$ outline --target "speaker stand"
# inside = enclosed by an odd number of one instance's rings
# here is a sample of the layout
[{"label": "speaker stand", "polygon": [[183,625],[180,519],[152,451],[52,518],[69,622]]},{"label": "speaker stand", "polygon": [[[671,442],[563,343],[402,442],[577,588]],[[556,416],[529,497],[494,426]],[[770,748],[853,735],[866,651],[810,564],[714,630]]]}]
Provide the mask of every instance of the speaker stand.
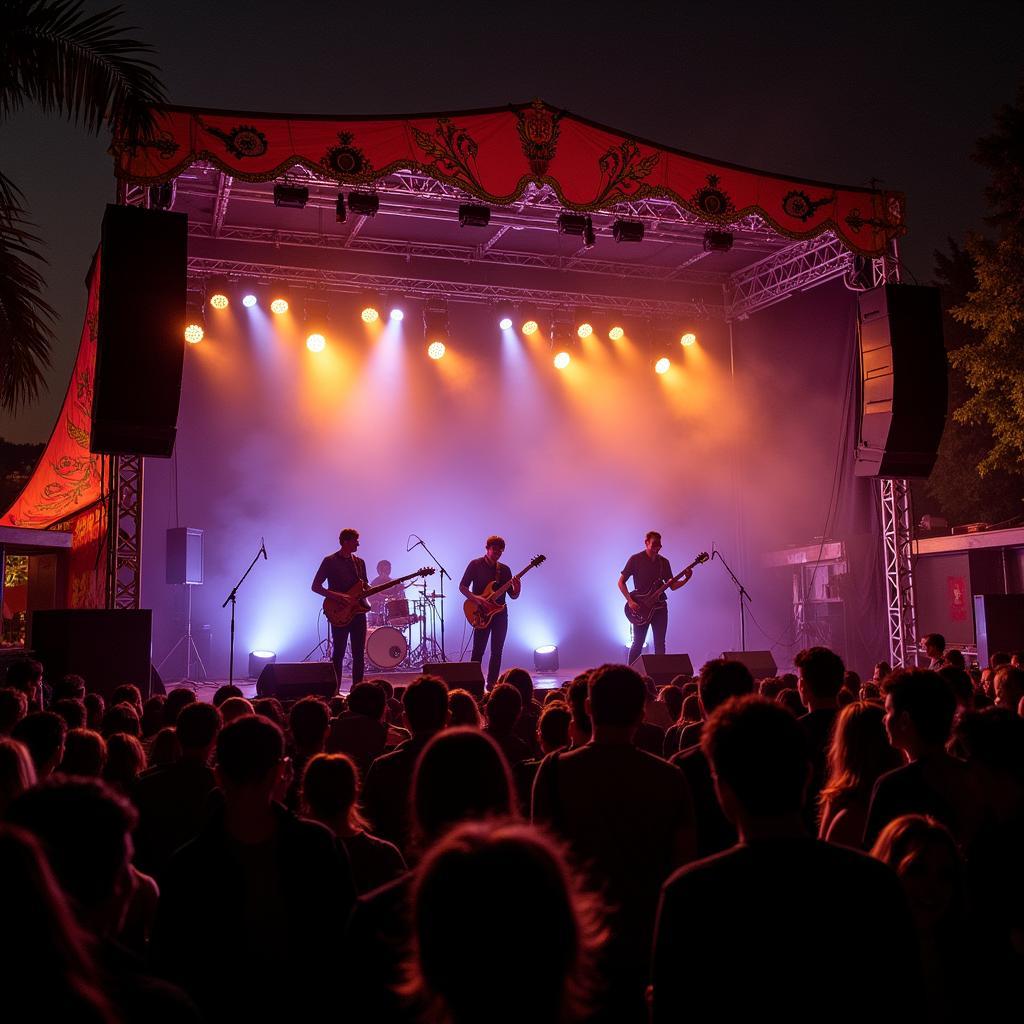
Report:
[{"label": "speaker stand", "polygon": [[[158,672],[177,650],[184,644],[186,655],[186,672],[184,678],[178,681],[190,684],[194,688],[209,679],[197,647],[193,639],[191,618],[192,598],[191,591],[194,584],[186,583],[187,595],[187,610],[186,631],[171,648],[157,667]],[[192,663],[193,655],[198,668],[202,674],[201,680],[192,679]]]}]

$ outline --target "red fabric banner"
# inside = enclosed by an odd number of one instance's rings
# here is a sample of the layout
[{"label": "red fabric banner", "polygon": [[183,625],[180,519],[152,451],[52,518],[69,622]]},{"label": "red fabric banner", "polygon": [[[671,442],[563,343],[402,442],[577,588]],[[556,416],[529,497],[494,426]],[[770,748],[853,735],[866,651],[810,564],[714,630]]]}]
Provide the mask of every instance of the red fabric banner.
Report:
[{"label": "red fabric banner", "polygon": [[369,184],[402,169],[418,170],[496,206],[518,200],[531,182],[550,185],[568,210],[607,210],[624,201],[650,197],[668,198],[712,225],[724,226],[756,213],[781,234],[798,240],[833,230],[854,251],[869,256],[881,256],[889,240],[904,232],[904,199],[901,193],[846,187],[783,177],[712,161],[627,136],[538,102],[503,109],[412,116],[327,118],[168,108],[158,110],[156,137],[144,142],[118,136],[112,146],[117,177],[126,183],[151,184],[169,181],[197,161],[210,162],[236,178],[253,181],[273,180],[298,164],[343,184]]}]

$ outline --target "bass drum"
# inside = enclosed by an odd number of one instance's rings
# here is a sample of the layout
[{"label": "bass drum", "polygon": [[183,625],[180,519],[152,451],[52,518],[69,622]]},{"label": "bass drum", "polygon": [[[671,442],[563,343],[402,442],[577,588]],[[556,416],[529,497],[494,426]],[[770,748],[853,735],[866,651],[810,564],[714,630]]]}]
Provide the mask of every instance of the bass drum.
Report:
[{"label": "bass drum", "polygon": [[383,670],[395,668],[404,660],[408,652],[408,642],[401,631],[391,626],[381,626],[368,629],[365,649],[366,657],[371,664],[377,668]]}]

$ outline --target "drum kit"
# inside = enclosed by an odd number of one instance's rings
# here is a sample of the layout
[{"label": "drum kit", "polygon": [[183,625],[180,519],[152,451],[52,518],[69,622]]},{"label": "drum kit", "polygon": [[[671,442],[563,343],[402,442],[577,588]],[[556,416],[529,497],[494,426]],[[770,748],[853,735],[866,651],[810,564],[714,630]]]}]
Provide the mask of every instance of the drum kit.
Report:
[{"label": "drum kit", "polygon": [[440,650],[435,638],[435,624],[438,613],[437,603],[443,599],[441,593],[427,592],[425,582],[416,599],[398,598],[384,601],[380,609],[367,613],[367,634],[365,648],[367,670],[389,671],[418,668],[426,661],[435,660]]}]

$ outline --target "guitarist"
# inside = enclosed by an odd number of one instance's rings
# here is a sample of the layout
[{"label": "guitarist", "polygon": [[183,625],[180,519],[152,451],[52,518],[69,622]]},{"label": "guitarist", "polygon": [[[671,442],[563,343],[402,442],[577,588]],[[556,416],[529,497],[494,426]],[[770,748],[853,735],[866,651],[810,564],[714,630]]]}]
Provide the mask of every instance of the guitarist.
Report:
[{"label": "guitarist", "polygon": [[[509,582],[513,575],[510,568],[498,560],[505,550],[505,540],[499,536],[493,535],[486,539],[484,556],[473,560],[468,564],[460,584],[460,590],[467,599],[486,606],[488,603],[478,596],[493,582],[495,589]],[[481,662],[487,644],[490,639],[490,655],[487,676],[487,688],[492,688],[496,683],[500,673],[502,653],[508,627],[508,613],[506,607],[493,617],[487,629],[474,629],[474,635],[471,661]],[[518,599],[521,591],[521,581],[515,580],[507,592],[514,599]],[[496,600],[498,604],[505,606],[505,593]]]},{"label": "guitarist", "polygon": [[[673,573],[668,559],[661,555],[662,541],[661,534],[651,530],[645,536],[645,550],[632,555],[628,560],[618,580],[618,587],[631,609],[636,609],[636,602],[631,596],[626,582],[632,575],[634,591],[643,594],[673,578]],[[668,615],[667,603],[663,594],[651,619],[656,654],[665,654]],[[627,659],[629,666],[640,656],[647,634],[648,624],[633,627],[633,641]],[[670,589],[675,590],[685,585],[692,576],[692,569],[685,574],[683,579],[671,585]]]},{"label": "guitarist", "polygon": [[[342,530],[339,536],[340,549],[323,559],[312,584],[312,591],[324,597],[330,597],[349,603],[346,592],[360,581],[367,587],[367,573],[365,562],[355,554],[359,544],[359,534],[355,529],[347,528]],[[332,658],[339,683],[342,677],[342,669],[346,645],[351,637],[352,665],[352,686],[362,681],[364,673],[364,654],[366,642],[367,623],[365,614],[356,614],[348,625],[341,627],[332,627],[333,653]],[[325,580],[329,587],[324,587]]]}]

